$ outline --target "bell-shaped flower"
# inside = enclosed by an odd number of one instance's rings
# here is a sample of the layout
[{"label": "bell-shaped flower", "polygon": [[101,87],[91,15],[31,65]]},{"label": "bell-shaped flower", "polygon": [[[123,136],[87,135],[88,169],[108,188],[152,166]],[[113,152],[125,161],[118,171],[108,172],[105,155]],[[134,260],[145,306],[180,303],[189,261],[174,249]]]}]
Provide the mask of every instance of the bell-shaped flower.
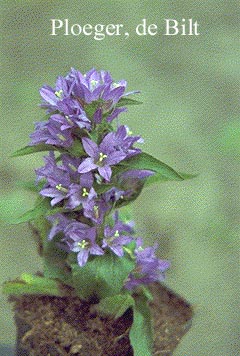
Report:
[{"label": "bell-shaped flower", "polygon": [[61,129],[62,123],[56,120],[56,117],[50,117],[48,121],[39,122],[35,123],[35,131],[31,134],[30,135],[31,141],[28,145],[37,145],[42,143],[63,147],[69,147],[73,144],[73,139],[71,129],[67,129],[63,130]]},{"label": "bell-shaped flower", "polygon": [[141,244],[141,239],[138,240],[137,247],[135,251],[136,261],[136,267],[134,271],[130,274],[124,286],[128,289],[133,289],[139,285],[152,283],[158,281],[163,281],[165,278],[165,272],[170,266],[170,261],[160,259],[155,256],[155,252],[157,248],[157,245],[150,247],[143,248],[139,242],[139,240]]},{"label": "bell-shaped flower", "polygon": [[123,152],[119,151],[114,148],[109,140],[109,134],[107,134],[102,141],[99,146],[93,141],[88,138],[83,138],[82,143],[85,151],[89,156],[88,158],[84,159],[78,168],[78,173],[86,173],[97,169],[99,173],[106,181],[110,181],[112,173],[111,166],[116,164],[123,160],[127,155]]},{"label": "bell-shaped flower", "polygon": [[66,228],[64,232],[66,237],[62,240],[66,243],[70,251],[77,253],[77,260],[80,267],[83,267],[87,262],[89,255],[103,255],[104,251],[96,242],[96,227],[89,227],[88,225],[75,221]]}]

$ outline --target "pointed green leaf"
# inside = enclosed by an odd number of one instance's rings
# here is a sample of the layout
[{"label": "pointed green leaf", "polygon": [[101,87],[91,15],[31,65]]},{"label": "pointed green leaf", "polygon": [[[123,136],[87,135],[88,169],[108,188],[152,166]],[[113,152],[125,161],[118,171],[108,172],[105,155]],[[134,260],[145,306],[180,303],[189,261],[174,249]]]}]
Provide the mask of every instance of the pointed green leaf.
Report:
[{"label": "pointed green leaf", "polygon": [[5,282],[3,286],[3,293],[11,295],[36,294],[51,295],[60,296],[61,294],[57,281],[44,277],[27,274],[22,274],[21,278],[11,281]]},{"label": "pointed green leaf", "polygon": [[40,145],[29,146],[25,146],[25,147],[18,150],[13,153],[12,153],[11,157],[17,157],[26,155],[38,152],[46,151],[57,150],[56,146],[44,144],[38,144]]},{"label": "pointed green leaf", "polygon": [[120,107],[130,105],[139,105],[143,103],[144,102],[140,101],[126,97],[122,97],[116,105],[116,107]]},{"label": "pointed green leaf", "polygon": [[[180,181],[184,179],[183,177],[172,168],[171,167],[152,156],[144,152],[141,153],[130,158],[122,161],[118,164],[123,167],[127,167],[130,169],[138,169],[149,170],[153,171],[157,173],[158,177],[162,177],[163,180],[176,180]],[[152,176],[146,179],[149,179],[147,180],[154,179],[154,176]]]},{"label": "pointed green leaf", "polygon": [[135,305],[133,309],[133,323],[130,330],[129,338],[134,351],[134,355],[141,356],[152,356],[153,344],[153,338],[152,321],[150,309],[148,305],[147,300],[144,296],[137,296],[135,300]]},{"label": "pointed green leaf", "polygon": [[133,297],[129,294],[125,293],[127,294],[121,294],[110,297],[103,298],[96,307],[97,310],[104,316],[109,315],[113,315],[116,319],[120,317],[124,314],[126,310],[135,305],[135,301]]},{"label": "pointed green leaf", "polygon": [[80,298],[87,299],[92,296],[97,295],[100,299],[103,298],[115,295],[120,293],[126,279],[135,266],[135,262],[128,257],[127,255],[121,258],[109,252],[104,254],[103,256],[95,256],[88,260],[88,261],[84,267],[80,267],[76,264],[72,264],[73,282],[74,286]]},{"label": "pointed green leaf", "polygon": [[179,173],[184,180],[186,180],[196,178],[198,177],[198,174],[191,174],[183,172],[179,172]]},{"label": "pointed green leaf", "polygon": [[43,217],[65,212],[77,211],[80,208],[72,209],[66,209],[63,207],[51,207],[50,203],[48,198],[44,198],[40,197],[37,199],[38,203],[36,204],[34,208],[30,209],[20,216],[15,218],[12,222],[14,224],[18,224],[27,222],[35,220],[39,218],[39,217]]},{"label": "pointed green leaf", "polygon": [[17,181],[16,184],[16,186],[24,189],[28,191],[35,192],[39,192],[43,187],[45,183],[46,182],[40,182],[37,184],[36,185],[35,181]]},{"label": "pointed green leaf", "polygon": [[[169,177],[166,175],[161,174],[163,173],[155,173],[154,175],[147,178],[145,182],[145,186],[147,186],[154,183],[159,182],[164,182],[169,180]],[[191,179],[197,177],[197,175],[190,174],[179,172],[178,174],[182,179],[183,180]],[[180,179],[175,179],[178,180],[182,180]]]},{"label": "pointed green leaf", "polygon": [[33,209],[29,210],[19,217],[16,218],[13,222],[13,224],[18,224],[23,223],[34,220],[41,216],[45,216],[47,212],[50,208],[49,200],[41,197],[41,198],[37,200],[38,202]]}]

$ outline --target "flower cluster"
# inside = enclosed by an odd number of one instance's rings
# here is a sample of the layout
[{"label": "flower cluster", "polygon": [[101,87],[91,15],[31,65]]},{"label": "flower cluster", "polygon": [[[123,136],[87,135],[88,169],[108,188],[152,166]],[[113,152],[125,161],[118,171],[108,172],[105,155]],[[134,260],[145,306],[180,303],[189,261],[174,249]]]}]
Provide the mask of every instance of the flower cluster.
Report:
[{"label": "flower cluster", "polygon": [[135,237],[132,224],[121,221],[117,209],[129,202],[147,177],[154,175],[153,171],[142,169],[128,169],[124,163],[142,152],[139,148],[134,147],[134,144],[143,142],[140,136],[133,136],[126,125],[120,125],[118,119],[114,130],[113,121],[121,113],[126,111],[123,103],[127,96],[138,92],[124,93],[126,88],[126,81],[114,82],[108,72],[92,69],[84,75],[72,68],[67,77],[58,77],[55,87],[43,86],[40,90],[40,94],[43,100],[41,106],[47,110],[48,120],[44,122],[36,122],[35,130],[31,135],[31,146],[42,144],[47,146],[50,152],[48,156],[44,157],[45,165],[36,170],[37,182],[43,181],[40,190],[40,195],[49,200],[53,213],[47,218],[51,225],[48,239],[55,241],[59,248],[70,253],[75,253],[78,265],[82,267],[95,255],[103,255],[111,252],[122,259],[127,253],[135,262],[136,268],[131,272],[125,283],[126,289],[132,289],[141,284],[146,284],[163,279],[165,270],[169,267],[169,263],[156,257],[156,246],[143,248],[142,239]]}]

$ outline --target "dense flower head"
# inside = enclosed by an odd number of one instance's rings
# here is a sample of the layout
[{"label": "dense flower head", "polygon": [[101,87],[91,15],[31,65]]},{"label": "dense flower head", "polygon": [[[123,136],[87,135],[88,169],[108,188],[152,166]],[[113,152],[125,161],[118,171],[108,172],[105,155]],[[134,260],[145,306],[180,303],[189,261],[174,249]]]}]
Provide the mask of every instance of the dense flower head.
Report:
[{"label": "dense flower head", "polygon": [[109,72],[92,69],[84,74],[72,68],[66,77],[59,76],[53,88],[45,84],[40,90],[42,101],[41,106],[47,110],[48,120],[36,123],[34,132],[30,135],[31,139],[30,146],[40,145],[49,149],[49,154],[44,157],[45,165],[36,170],[36,184],[40,187],[39,194],[48,201],[52,209],[56,209],[56,213],[52,212],[47,218],[51,226],[47,239],[54,241],[58,247],[70,254],[76,254],[76,260],[79,266],[83,267],[96,256],[112,254],[120,258],[133,258],[136,267],[130,274],[125,283],[125,288],[132,289],[141,284],[147,284],[164,278],[164,272],[170,266],[167,261],[158,259],[155,255],[157,246],[143,248],[141,239],[135,237],[132,225],[120,219],[117,208],[126,205],[140,193],[146,179],[155,173],[151,170],[145,169],[129,168],[125,163],[141,154],[141,149],[133,145],[144,142],[140,136],[134,136],[128,127],[117,122],[115,129],[111,122],[127,109],[120,104],[123,98],[136,92],[125,93],[127,82],[123,80],[114,82]]},{"label": "dense flower head", "polygon": [[[48,121],[35,123],[35,130],[30,136],[31,140],[30,145],[36,145],[43,143],[63,147],[70,147],[75,139],[77,139],[85,132],[92,132],[96,126],[102,123],[109,123],[118,117],[118,115],[127,110],[126,107],[117,107],[118,102],[123,98],[129,95],[139,93],[136,91],[125,93],[127,84],[125,80],[114,82],[109,72],[103,71],[98,72],[95,68],[84,74],[72,68],[66,77],[59,76],[56,81],[55,86],[44,85],[40,90],[40,94],[42,98],[41,107],[45,108],[50,116]],[[132,144],[125,141],[125,145],[130,145]]]}]

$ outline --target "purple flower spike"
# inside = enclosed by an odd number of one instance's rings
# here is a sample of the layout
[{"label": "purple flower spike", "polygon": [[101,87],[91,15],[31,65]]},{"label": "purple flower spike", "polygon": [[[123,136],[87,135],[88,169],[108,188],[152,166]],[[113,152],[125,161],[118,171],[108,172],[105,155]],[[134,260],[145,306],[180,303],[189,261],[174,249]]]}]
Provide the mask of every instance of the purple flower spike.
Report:
[{"label": "purple flower spike", "polygon": [[84,149],[90,157],[83,160],[78,169],[78,173],[86,173],[96,169],[98,169],[99,174],[107,181],[110,181],[112,171],[110,166],[118,163],[123,160],[126,156],[126,154],[122,152],[118,151],[113,147],[112,148],[111,143],[107,134],[99,146],[91,140],[87,138],[83,138],[82,141]]}]

